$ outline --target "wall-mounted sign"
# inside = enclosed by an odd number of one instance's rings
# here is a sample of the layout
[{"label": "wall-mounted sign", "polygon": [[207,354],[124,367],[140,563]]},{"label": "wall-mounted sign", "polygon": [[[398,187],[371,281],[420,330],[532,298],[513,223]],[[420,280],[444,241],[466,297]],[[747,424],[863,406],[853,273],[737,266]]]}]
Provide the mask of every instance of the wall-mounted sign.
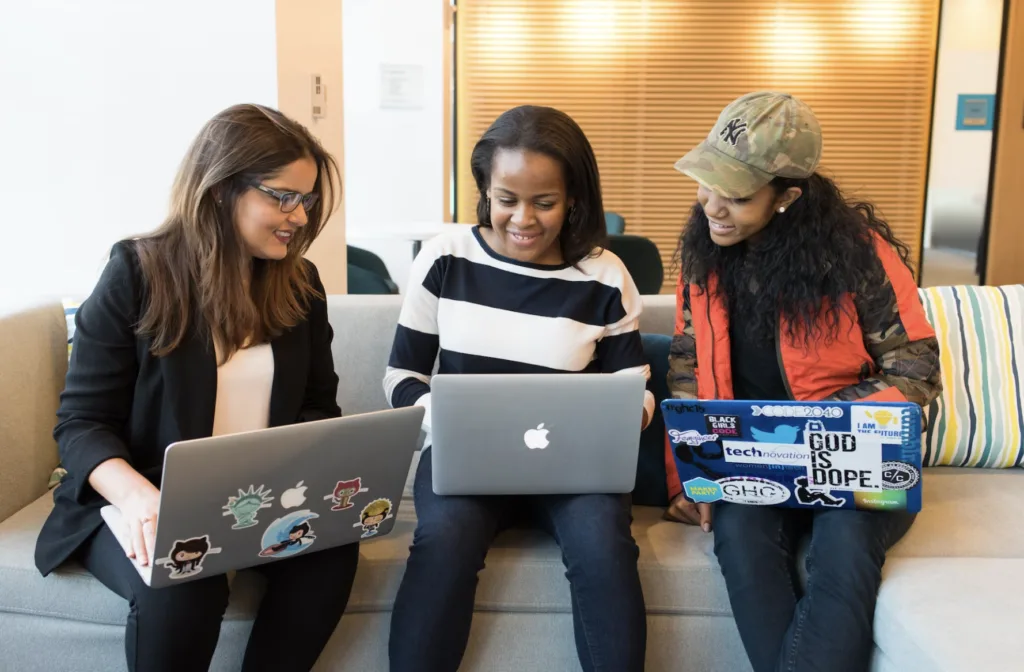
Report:
[{"label": "wall-mounted sign", "polygon": [[995,107],[995,95],[991,94],[958,94],[956,130],[972,130],[991,131],[993,127],[993,122]]},{"label": "wall-mounted sign", "polygon": [[419,65],[384,64],[380,65],[381,81],[380,107],[384,109],[421,109],[423,105],[423,68]]}]

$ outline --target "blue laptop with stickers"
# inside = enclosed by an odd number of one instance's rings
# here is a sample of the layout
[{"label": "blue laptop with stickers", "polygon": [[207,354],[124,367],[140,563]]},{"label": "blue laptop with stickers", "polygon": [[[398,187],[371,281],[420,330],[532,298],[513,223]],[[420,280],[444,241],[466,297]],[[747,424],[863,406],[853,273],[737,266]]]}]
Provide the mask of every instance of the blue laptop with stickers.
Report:
[{"label": "blue laptop with stickers", "polygon": [[841,509],[920,512],[922,499],[921,458],[921,406],[910,403],[811,402],[666,399],[660,404],[684,495],[692,502],[728,501],[733,503],[811,509]]}]

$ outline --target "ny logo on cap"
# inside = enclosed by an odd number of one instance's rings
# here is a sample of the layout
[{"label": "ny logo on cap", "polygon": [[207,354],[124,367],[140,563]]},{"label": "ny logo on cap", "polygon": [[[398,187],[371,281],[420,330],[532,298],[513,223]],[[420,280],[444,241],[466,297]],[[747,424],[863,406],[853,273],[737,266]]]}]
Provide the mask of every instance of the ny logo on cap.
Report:
[{"label": "ny logo on cap", "polygon": [[719,136],[734,147],[736,146],[739,138],[742,134],[747,132],[747,123],[740,118],[734,118],[728,122],[724,128],[720,131]]}]

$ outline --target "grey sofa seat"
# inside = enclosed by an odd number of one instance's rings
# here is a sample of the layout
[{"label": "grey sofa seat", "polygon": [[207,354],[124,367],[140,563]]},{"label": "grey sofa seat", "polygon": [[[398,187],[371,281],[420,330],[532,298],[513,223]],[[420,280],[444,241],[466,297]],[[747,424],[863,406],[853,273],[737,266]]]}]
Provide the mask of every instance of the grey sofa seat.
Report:
[{"label": "grey sofa seat", "polygon": [[[929,575],[939,573],[942,561],[959,563],[964,578],[987,572],[985,564],[961,564],[976,559],[999,561],[998,571],[1009,576],[1024,569],[1024,526],[1017,524],[1019,508],[1012,507],[1024,491],[1024,471],[980,473],[976,470],[928,469],[925,475],[925,507],[908,536],[892,550],[885,572],[897,574],[891,588],[887,582],[879,601],[879,622],[896,623],[913,602],[901,587],[907,581],[926,594],[931,587],[902,563],[927,562]],[[43,580],[31,561],[36,534],[51,506],[49,493],[0,524],[0,612],[68,621],[68,626],[88,623],[111,628],[111,636],[119,636],[127,614],[127,603],[104,588],[82,569],[71,564]],[[692,527],[662,521],[660,508],[634,507],[634,535],[641,550],[639,565],[649,615],[679,618],[715,619],[734,649],[738,644],[725,589],[711,546],[711,537]],[[477,593],[476,611],[532,617],[570,617],[569,593],[559,550],[548,536],[535,530],[511,530],[500,536],[489,554]],[[360,568],[347,616],[362,614],[373,637],[386,639],[389,613],[402,575],[415,523],[414,505],[408,491],[402,502],[397,527],[391,535],[362,545]],[[224,626],[239,628],[242,642],[261,595],[261,579],[245,570],[232,577],[232,598]],[[880,645],[888,641],[893,654],[919,660],[913,640],[896,636],[900,629],[890,626],[878,635]],[[351,646],[344,620],[331,645],[341,651]],[[742,656],[732,656],[738,668],[706,668],[702,669],[745,669]],[[474,633],[482,628],[475,622]]]},{"label": "grey sofa seat", "polygon": [[[996,671],[1021,669],[1017,635],[1024,626],[1024,527],[1019,521],[1024,505],[1024,471],[933,468],[924,474],[924,510],[907,536],[890,552],[876,615],[875,672],[942,672],[976,668]],[[0,647],[0,671],[124,670],[123,626],[129,606],[72,563],[44,579],[32,564],[36,535],[52,504],[44,484],[57,459],[49,434],[63,375],[61,350],[67,351],[59,307],[0,318],[0,392],[16,401],[0,408]],[[639,566],[648,610],[647,670],[738,672],[749,670],[712,549],[712,537],[693,527],[662,521],[660,508],[634,507],[633,533],[640,548]],[[550,538],[538,531],[514,530],[499,535],[481,574],[472,631],[462,670],[500,672],[580,670],[574,649],[568,585],[558,549]],[[386,670],[390,612],[402,575],[415,523],[415,509],[407,488],[394,534],[362,544],[360,566],[349,607],[316,670]],[[330,297],[330,318],[335,330],[334,355],[341,382],[339,402],[348,414],[385,408],[381,382],[400,305],[399,297]],[[232,577],[232,594],[212,670],[237,670],[263,586],[257,575],[242,570]],[[673,321],[673,297],[645,297],[646,309],[641,328],[648,333],[670,333]]]}]

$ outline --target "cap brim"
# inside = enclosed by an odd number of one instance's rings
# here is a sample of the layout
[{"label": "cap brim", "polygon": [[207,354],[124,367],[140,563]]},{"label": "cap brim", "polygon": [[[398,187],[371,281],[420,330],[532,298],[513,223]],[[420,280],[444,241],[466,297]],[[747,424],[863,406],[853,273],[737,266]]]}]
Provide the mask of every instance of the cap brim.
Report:
[{"label": "cap brim", "polygon": [[747,198],[769,183],[775,176],[744,163],[723,153],[712,147],[705,141],[696,147],[675,163],[675,169],[692,178],[705,187],[727,198]]}]

